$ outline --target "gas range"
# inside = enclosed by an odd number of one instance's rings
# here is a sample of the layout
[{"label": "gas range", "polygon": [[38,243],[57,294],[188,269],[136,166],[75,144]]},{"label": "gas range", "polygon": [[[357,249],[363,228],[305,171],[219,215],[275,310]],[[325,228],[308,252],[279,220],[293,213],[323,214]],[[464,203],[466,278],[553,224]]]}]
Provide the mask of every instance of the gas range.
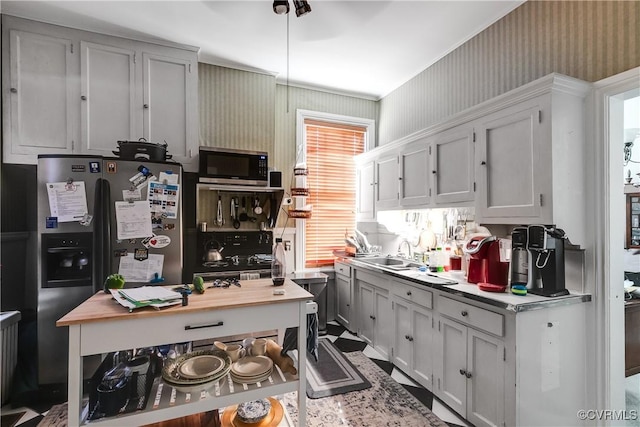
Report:
[{"label": "gas range", "polygon": [[[273,239],[273,233],[269,231],[236,231],[226,232],[199,232],[197,238],[198,251],[194,273],[201,276],[206,280],[230,278],[240,278],[244,279],[253,278],[270,277]],[[207,254],[210,248],[218,249],[221,259],[217,261],[207,261]]]}]

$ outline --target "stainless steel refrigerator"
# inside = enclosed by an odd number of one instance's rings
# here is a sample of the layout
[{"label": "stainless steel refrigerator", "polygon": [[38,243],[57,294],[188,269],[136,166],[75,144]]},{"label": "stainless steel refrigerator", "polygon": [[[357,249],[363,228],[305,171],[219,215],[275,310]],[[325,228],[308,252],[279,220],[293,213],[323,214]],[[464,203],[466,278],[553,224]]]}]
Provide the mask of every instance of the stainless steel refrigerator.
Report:
[{"label": "stainless steel refrigerator", "polygon": [[[38,193],[37,213],[38,231],[37,294],[38,384],[66,383],[68,372],[68,328],[57,328],[55,322],[103,287],[104,280],[110,274],[122,272],[127,279],[126,287],[158,284],[163,285],[181,284],[183,260],[182,241],[182,169],[179,164],[89,156],[41,155],[38,159],[37,177]],[[92,363],[85,363],[85,378],[89,377],[96,366]]]}]

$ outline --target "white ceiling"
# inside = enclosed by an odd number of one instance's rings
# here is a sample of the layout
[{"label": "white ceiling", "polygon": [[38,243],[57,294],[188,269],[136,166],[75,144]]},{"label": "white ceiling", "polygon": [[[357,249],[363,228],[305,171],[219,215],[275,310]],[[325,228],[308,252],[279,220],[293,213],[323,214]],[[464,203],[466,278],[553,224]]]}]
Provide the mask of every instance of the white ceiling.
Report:
[{"label": "white ceiling", "polygon": [[[348,1],[308,0],[313,12],[297,18],[292,7],[289,16],[289,83],[350,93],[377,99],[391,92],[448,53],[520,5],[524,1],[418,1]],[[246,0],[224,1],[219,0],[147,1],[0,1],[2,13],[83,29],[128,37],[170,41],[199,47],[199,61],[246,70],[275,74],[278,82],[287,82],[287,15],[276,15],[272,10],[272,0],[250,1]]]}]

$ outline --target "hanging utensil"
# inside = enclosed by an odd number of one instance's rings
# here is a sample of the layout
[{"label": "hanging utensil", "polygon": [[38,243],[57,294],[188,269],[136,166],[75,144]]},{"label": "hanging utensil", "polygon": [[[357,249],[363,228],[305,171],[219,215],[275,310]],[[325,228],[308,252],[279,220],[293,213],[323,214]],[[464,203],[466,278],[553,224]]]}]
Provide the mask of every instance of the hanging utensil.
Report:
[{"label": "hanging utensil", "polygon": [[221,196],[218,196],[217,209],[217,214],[216,218],[215,223],[218,227],[222,227],[224,223],[223,215],[222,204]]},{"label": "hanging utensil", "polygon": [[256,195],[254,202],[254,212],[257,216],[258,215],[262,214],[262,207],[260,206],[260,202],[258,197]]},{"label": "hanging utensil", "polygon": [[240,221],[238,218],[238,200],[237,198],[233,198],[232,197],[231,202],[233,205],[233,228],[237,229],[240,228]]},{"label": "hanging utensil", "polygon": [[239,220],[242,222],[244,222],[248,220],[249,218],[247,214],[246,207],[246,199],[244,196],[242,199],[242,211],[239,216]]},{"label": "hanging utensil", "polygon": [[237,206],[238,202],[236,198],[232,198],[231,201],[231,207],[233,227],[236,229],[240,229],[240,222],[238,218]]}]

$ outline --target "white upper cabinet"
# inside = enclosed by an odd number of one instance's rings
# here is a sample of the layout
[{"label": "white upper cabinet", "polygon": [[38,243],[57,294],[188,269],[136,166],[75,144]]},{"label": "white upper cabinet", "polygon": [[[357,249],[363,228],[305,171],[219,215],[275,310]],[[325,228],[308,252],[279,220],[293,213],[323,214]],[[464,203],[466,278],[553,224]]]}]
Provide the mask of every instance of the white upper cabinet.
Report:
[{"label": "white upper cabinet", "polygon": [[77,53],[73,52],[74,46],[72,40],[61,37],[44,35],[28,31],[12,30],[5,28],[3,32],[3,71],[2,78],[3,108],[3,162],[8,163],[36,163],[38,153],[71,154],[79,135],[77,131],[78,113],[76,98],[77,91],[72,78],[74,72]]},{"label": "white upper cabinet", "polygon": [[375,160],[370,160],[359,165],[357,169],[357,219],[360,221],[375,220],[375,193],[376,189],[375,182]]},{"label": "white upper cabinet", "polygon": [[168,152],[173,156],[173,160],[186,164],[194,163],[198,152],[196,109],[197,109],[197,61],[189,57],[179,57],[147,53],[143,53],[143,110],[144,136],[148,141],[168,144]]},{"label": "white upper cabinet", "polygon": [[431,172],[433,179],[433,196],[436,204],[455,204],[461,202],[474,201],[474,131],[472,125],[464,124],[442,132],[434,136],[433,149],[433,168]]},{"label": "white upper cabinet", "polygon": [[148,142],[167,143],[167,152],[188,171],[197,171],[198,128],[197,109],[197,51],[190,47],[157,45],[57,26],[3,15],[3,118],[4,162],[36,164],[38,154],[91,154],[112,156],[119,140],[137,140],[144,137]]},{"label": "white upper cabinet", "polygon": [[552,74],[504,95],[493,101],[486,108],[494,111],[474,121],[477,135],[475,165],[477,186],[476,203],[476,221],[482,224],[554,224],[565,231],[573,244],[579,244],[586,239],[586,190],[584,184],[586,178],[585,143],[585,98],[590,90],[590,84],[571,78]]},{"label": "white upper cabinet", "polygon": [[378,158],[375,163],[375,183],[376,187],[375,200],[376,209],[381,208],[390,208],[397,207],[399,203],[399,179],[400,181],[398,155],[395,153],[386,153]]},{"label": "white upper cabinet", "polygon": [[409,144],[401,150],[399,156],[400,178],[400,185],[399,202],[402,207],[423,206],[430,203],[430,197],[432,177],[429,168],[429,158],[430,146],[425,138]]},{"label": "white upper cabinet", "polygon": [[509,217],[514,218],[534,218],[540,216],[541,205],[544,195],[541,186],[543,179],[541,174],[550,172],[549,166],[541,162],[540,151],[543,142],[540,141],[541,125],[539,121],[542,106],[537,104],[532,106],[519,106],[495,113],[481,120],[478,126],[478,162],[477,166],[478,186],[478,215],[484,219]]},{"label": "white upper cabinet", "polygon": [[136,101],[135,50],[127,49],[83,41],[81,45],[81,84],[82,118],[81,123],[83,147],[86,154],[91,154],[112,156],[115,148],[114,141],[138,139],[140,123],[136,118],[135,109]]}]

